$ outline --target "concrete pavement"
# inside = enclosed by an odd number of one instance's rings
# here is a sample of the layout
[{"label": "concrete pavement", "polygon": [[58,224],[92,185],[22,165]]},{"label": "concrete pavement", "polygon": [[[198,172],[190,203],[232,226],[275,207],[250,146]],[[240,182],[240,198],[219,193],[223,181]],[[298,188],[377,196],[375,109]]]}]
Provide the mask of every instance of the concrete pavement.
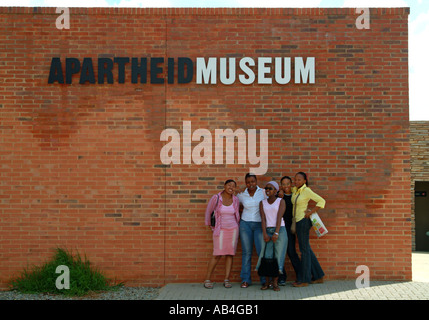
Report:
[{"label": "concrete pavement", "polygon": [[307,300],[311,299],[322,300],[429,300],[429,253],[413,253],[413,281],[406,282],[392,281],[370,281],[370,286],[365,288],[356,288],[355,280],[337,281],[326,281],[322,284],[314,284],[307,287],[299,288],[293,287],[289,281],[278,293],[271,290],[262,291],[257,283],[245,289],[240,288],[240,283],[233,283],[233,287],[229,289],[224,288],[222,282],[215,284],[213,289],[205,289],[202,283],[176,283],[168,284],[162,288],[157,300]]}]

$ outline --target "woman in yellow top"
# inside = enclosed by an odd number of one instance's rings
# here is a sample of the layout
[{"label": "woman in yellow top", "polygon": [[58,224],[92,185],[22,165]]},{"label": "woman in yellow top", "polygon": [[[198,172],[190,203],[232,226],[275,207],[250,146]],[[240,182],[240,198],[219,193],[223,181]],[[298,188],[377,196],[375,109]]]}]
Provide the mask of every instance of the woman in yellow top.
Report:
[{"label": "woman in yellow top", "polygon": [[[310,246],[309,239],[309,232],[312,226],[309,216],[325,206],[325,200],[314,192],[308,187],[308,182],[306,174],[303,172],[298,172],[295,176],[295,186],[293,189],[292,201],[294,210],[294,216],[296,219],[296,232],[301,254],[301,268],[300,276],[302,277],[292,284],[295,287],[304,287],[308,285],[308,283],[323,283],[323,279],[324,273],[317,259]],[[307,208],[310,199],[316,202],[316,206],[312,209]]]}]

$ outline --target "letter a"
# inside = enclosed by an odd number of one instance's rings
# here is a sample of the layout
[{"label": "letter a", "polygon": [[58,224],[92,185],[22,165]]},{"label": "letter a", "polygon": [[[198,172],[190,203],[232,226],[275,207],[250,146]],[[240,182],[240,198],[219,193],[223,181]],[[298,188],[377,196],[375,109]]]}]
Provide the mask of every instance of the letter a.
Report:
[{"label": "letter a", "polygon": [[70,19],[69,8],[63,8],[60,7],[56,8],[56,13],[60,13],[63,11],[65,12],[57,18],[56,21],[56,28],[60,30],[63,29],[70,29]]},{"label": "letter a", "polygon": [[361,13],[363,10],[363,13],[359,16],[357,18],[355,23],[358,30],[359,29],[370,29],[370,13],[369,8],[357,8],[355,12],[357,13]]},{"label": "letter a", "polygon": [[168,138],[171,137],[171,141],[162,147],[160,154],[160,158],[162,163],[166,165],[172,164],[180,164],[180,134],[174,129],[169,128],[164,130],[163,130],[160,137],[160,141],[168,141]]},{"label": "letter a", "polygon": [[68,267],[64,265],[59,265],[56,269],[55,273],[57,273],[57,274],[62,272],[64,273],[57,277],[56,282],[56,288],[60,290],[63,289],[70,289],[70,272]]},{"label": "letter a", "polygon": [[356,283],[356,288],[360,289],[361,288],[365,288],[370,286],[370,275],[369,268],[365,265],[359,265],[356,269],[355,273],[362,273],[356,280],[355,285]]}]

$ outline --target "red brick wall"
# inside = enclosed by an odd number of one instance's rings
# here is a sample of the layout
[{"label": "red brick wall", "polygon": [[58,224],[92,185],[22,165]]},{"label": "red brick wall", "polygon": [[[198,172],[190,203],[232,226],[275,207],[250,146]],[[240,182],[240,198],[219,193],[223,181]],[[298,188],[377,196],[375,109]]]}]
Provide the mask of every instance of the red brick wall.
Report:
[{"label": "red brick wall", "polygon": [[[25,266],[41,263],[50,257],[56,245],[83,253],[109,276],[133,285],[160,285],[171,282],[203,281],[212,248],[211,235],[204,225],[204,211],[209,197],[222,187],[225,179],[234,178],[242,187],[249,164],[163,165],[160,160],[161,132],[166,128],[175,128],[182,134],[182,121],[192,121],[192,131],[203,127],[213,132],[218,128],[269,129],[269,171],[259,179],[262,188],[267,180],[304,171],[308,173],[311,187],[327,200],[326,209],[320,213],[330,233],[319,240],[312,234],[311,243],[328,279],[355,279],[357,265],[368,265],[372,279],[411,280],[410,182],[408,104],[408,8],[371,9],[370,29],[357,29],[355,22],[359,15],[352,9],[157,9],[70,8],[70,29],[57,30],[55,8],[0,8],[0,147],[1,171],[0,194],[0,282],[2,287]],[[316,57],[316,84],[271,84],[196,85],[195,80],[186,84],[131,84],[129,63],[124,84],[117,83],[117,72],[114,68],[115,84],[79,84],[79,75],[73,76],[73,84],[47,84],[51,59],[59,56],[65,69],[65,59],[91,57],[96,65],[97,57],[189,57],[195,62],[196,57],[231,57]],[[240,245],[234,263],[232,280],[238,281],[241,264]],[[216,280],[223,280],[223,265],[216,269]],[[287,270],[291,280],[294,276],[287,258]]]}]

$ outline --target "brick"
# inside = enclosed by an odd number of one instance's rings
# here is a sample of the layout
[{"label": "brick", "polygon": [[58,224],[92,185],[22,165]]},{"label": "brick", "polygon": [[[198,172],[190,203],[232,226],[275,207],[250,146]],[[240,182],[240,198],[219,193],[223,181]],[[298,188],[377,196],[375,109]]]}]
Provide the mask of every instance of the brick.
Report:
[{"label": "brick", "polygon": [[[163,165],[160,160],[160,133],[166,128],[182,129],[183,121],[192,121],[192,129],[205,128],[212,132],[217,128],[269,129],[269,168],[266,175],[258,178],[261,188],[269,180],[303,171],[309,172],[311,187],[328,201],[321,214],[330,233],[320,240],[311,234],[311,244],[329,279],[354,279],[357,262],[375,268],[370,278],[411,280],[410,210],[412,203],[409,181],[412,171],[415,179],[427,171],[423,159],[410,156],[408,112],[408,8],[371,9],[371,35],[355,28],[356,13],[350,8],[70,8],[71,30],[56,30],[54,8],[1,7],[0,41],[3,45],[0,92],[0,238],[0,288],[28,262],[41,264],[58,244],[77,249],[116,279],[132,284],[162,285],[167,282],[202,281],[212,249],[212,239],[204,224],[204,211],[209,198],[222,189],[224,180],[232,178],[244,189],[244,176],[249,170],[248,164],[218,165]],[[257,57],[265,56],[316,56],[316,83],[311,85],[289,84],[213,85],[177,84],[177,71],[174,84],[133,84],[129,81],[131,66],[127,63],[125,84],[78,84],[79,75],[73,76],[71,85],[47,84],[52,57],[104,58],[141,57]],[[239,281],[241,248],[239,243],[231,281]],[[427,129],[411,124],[416,136],[427,136]],[[216,281],[223,281],[223,268],[219,265],[214,276]],[[294,279],[294,272],[286,258],[289,279]],[[117,70],[113,70],[114,80],[119,76]]]}]

